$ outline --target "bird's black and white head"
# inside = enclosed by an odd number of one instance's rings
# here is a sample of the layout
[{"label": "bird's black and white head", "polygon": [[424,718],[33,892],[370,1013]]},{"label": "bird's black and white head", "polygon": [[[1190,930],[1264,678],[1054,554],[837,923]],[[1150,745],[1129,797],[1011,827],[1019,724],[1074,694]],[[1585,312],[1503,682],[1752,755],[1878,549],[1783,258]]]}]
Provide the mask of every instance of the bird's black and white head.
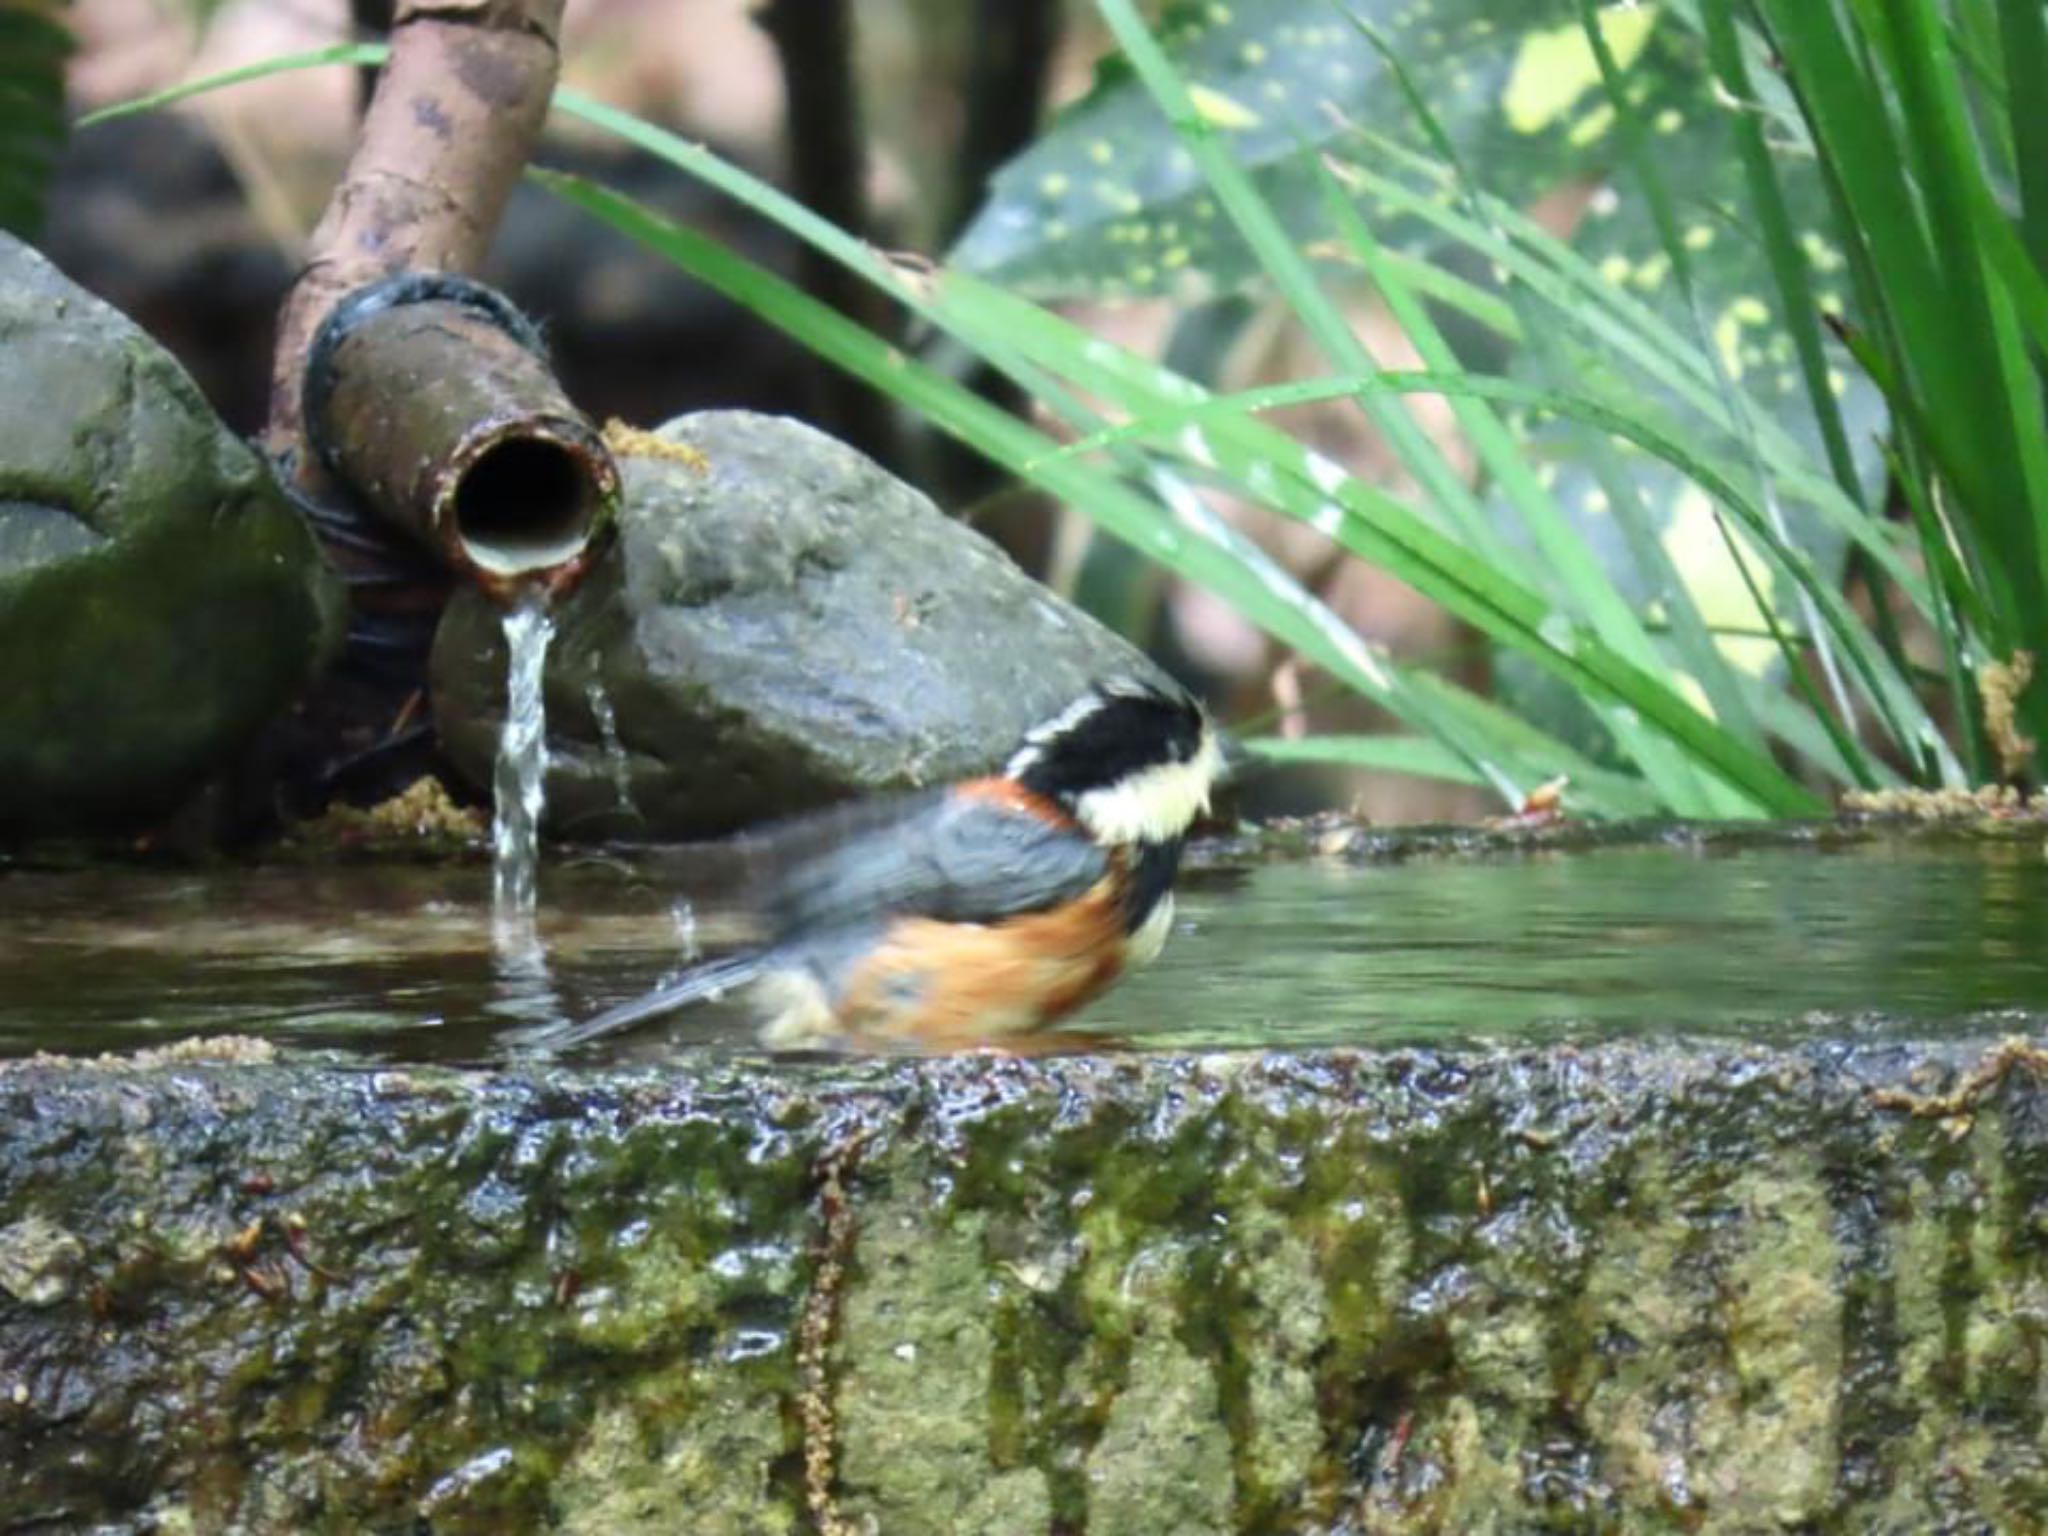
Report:
[{"label": "bird's black and white head", "polygon": [[1178,841],[1207,806],[1224,765],[1218,736],[1201,706],[1187,694],[1128,679],[1097,684],[1062,712],[1033,729],[1007,763],[1005,776],[1063,806],[1098,842],[1110,846]]}]

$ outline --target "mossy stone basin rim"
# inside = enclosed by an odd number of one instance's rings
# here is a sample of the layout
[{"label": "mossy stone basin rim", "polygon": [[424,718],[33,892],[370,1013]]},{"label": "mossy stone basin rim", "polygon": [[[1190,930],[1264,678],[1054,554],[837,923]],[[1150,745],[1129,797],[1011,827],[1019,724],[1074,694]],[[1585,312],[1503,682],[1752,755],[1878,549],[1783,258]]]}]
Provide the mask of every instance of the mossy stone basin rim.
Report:
[{"label": "mossy stone basin rim", "polygon": [[2028,1529],[2048,1506],[2038,1331],[2048,1147],[2034,1046],[1959,1041],[1693,1048],[1634,1044],[1494,1052],[1346,1051],[851,1063],[798,1069],[697,1057],[659,1071],[446,1072],[279,1064],[12,1064],[0,1075],[0,1460],[0,1527],[110,1530],[541,1532],[962,1532],[1968,1531]]}]

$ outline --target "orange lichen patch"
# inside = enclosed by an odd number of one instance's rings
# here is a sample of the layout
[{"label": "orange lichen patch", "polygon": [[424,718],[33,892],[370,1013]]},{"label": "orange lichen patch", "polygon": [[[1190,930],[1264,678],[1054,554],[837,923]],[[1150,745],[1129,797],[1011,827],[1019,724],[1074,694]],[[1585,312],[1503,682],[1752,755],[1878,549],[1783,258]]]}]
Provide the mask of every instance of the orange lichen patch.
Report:
[{"label": "orange lichen patch", "polygon": [[2048,817],[2048,793],[2038,793],[2029,799],[2009,785],[1986,785],[1972,790],[1953,788],[1935,790],[1912,788],[1846,792],[1839,803],[1844,814],[1880,817],[1896,817],[1929,822],[1999,820],[2013,820],[2025,817]]},{"label": "orange lichen patch", "polygon": [[1102,992],[1121,970],[1123,945],[1119,881],[1103,880],[1079,901],[1049,912],[1024,915],[991,925],[956,924],[918,918],[897,923],[875,953],[852,975],[837,1008],[838,1023],[850,1036],[940,1049],[1003,1041],[1058,1021]]},{"label": "orange lichen patch", "polygon": [[605,422],[601,435],[606,446],[615,456],[654,459],[680,464],[701,473],[709,471],[709,461],[703,453],[689,445],[668,440],[653,431],[635,427],[614,416]]},{"label": "orange lichen patch", "polygon": [[1904,1112],[1916,1118],[1937,1119],[1953,1122],[1959,1132],[1966,1130],[1980,1101],[2015,1071],[2024,1072],[2038,1080],[2048,1076],[2048,1051],[2022,1035],[2003,1039],[1947,1093],[1922,1096],[1903,1089],[1877,1089],[1871,1094],[1872,1102],[1880,1107]]},{"label": "orange lichen patch", "polygon": [[803,1306],[798,1333],[798,1365],[802,1386],[797,1402],[803,1437],[805,1501],[821,1536],[855,1536],[863,1528],[848,1520],[838,1506],[835,1492],[838,1436],[836,1394],[830,1370],[831,1347],[839,1325],[847,1273],[858,1229],[845,1185],[871,1133],[863,1128],[823,1156],[817,1166],[821,1226],[815,1275]]},{"label": "orange lichen patch", "polygon": [[1977,679],[1981,696],[1986,736],[1999,757],[2001,777],[2010,781],[2022,778],[2035,752],[2035,740],[2021,732],[2017,724],[2017,702],[2033,680],[2035,659],[2031,651],[2017,651],[2009,662],[1990,661],[1980,667]]},{"label": "orange lichen patch", "polygon": [[1523,831],[1556,825],[1569,819],[1562,800],[1570,780],[1565,776],[1558,776],[1531,790],[1513,814],[1488,819],[1485,824],[1490,830]]},{"label": "orange lichen patch", "polygon": [[333,848],[354,848],[425,844],[463,846],[480,842],[489,828],[482,810],[457,806],[438,779],[424,775],[397,795],[367,810],[341,804],[331,805],[321,817],[298,828],[295,834],[300,841]]}]

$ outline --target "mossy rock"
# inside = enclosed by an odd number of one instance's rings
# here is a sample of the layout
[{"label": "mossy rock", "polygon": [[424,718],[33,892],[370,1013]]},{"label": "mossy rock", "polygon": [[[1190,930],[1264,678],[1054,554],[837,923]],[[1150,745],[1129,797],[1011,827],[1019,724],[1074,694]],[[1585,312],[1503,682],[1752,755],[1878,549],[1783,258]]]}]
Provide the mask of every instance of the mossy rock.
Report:
[{"label": "mossy rock", "polygon": [[345,610],[340,585],[257,454],[222,424],[175,361],[124,317],[71,283],[32,250],[0,233],[0,677],[0,837],[121,830],[166,813],[223,766],[299,691],[337,647]]},{"label": "mossy rock", "polygon": [[0,1528],[261,1532],[794,1531],[953,1533],[1980,1531],[2037,1529],[2048,1508],[2040,1318],[2048,1304],[2038,1213],[2048,1199],[2048,1110],[2033,1046],[1621,1047],[1576,1051],[869,1062],[810,1067],[699,1058],[660,1072],[377,1072],[279,1063],[18,1063],[0,1077],[0,1455]]}]

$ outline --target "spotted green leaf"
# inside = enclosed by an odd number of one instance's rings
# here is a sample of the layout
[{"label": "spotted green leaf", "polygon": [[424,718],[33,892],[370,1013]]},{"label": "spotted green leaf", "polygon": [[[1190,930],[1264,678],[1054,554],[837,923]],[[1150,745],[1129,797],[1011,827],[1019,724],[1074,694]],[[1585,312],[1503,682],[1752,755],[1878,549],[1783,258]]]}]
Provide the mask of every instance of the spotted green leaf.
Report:
[{"label": "spotted green leaf", "polygon": [[[1038,298],[1166,293],[1187,297],[1244,286],[1260,268],[1230,230],[1197,168],[1143,87],[1121,65],[1104,69],[1093,91],[1062,114],[1044,137],[995,175],[987,204],[950,255],[952,264]],[[1361,127],[1404,135],[1413,131],[1378,53],[1330,0],[1206,0],[1170,5],[1158,33],[1205,125],[1225,139],[1289,228],[1310,244],[1328,233],[1312,158],[1302,154]],[[1570,0],[1364,0],[1363,6],[1414,71],[1464,150],[1485,166],[1494,189],[1522,201],[1579,172],[1609,118]],[[1615,55],[1635,62],[1657,27],[1656,9],[1615,7],[1605,23]]]},{"label": "spotted green leaf", "polygon": [[[1822,482],[1831,463],[1866,505],[1885,472],[1880,446],[1887,418],[1881,395],[1836,342],[1815,340],[1817,380],[1805,373],[1786,295],[1774,282],[1769,230],[1736,140],[1743,121],[1697,83],[1711,78],[1698,33],[1673,25],[1653,39],[1646,96],[1632,105],[1635,153],[1610,144],[1611,170],[1573,240],[1575,256],[1665,324],[1678,353],[1690,354],[1687,392],[1626,366],[1586,328],[1558,322],[1546,328],[1545,345],[1521,349],[1510,364],[1510,376],[1584,391],[1654,419],[1710,456],[1747,467],[1754,484],[1771,486],[1771,510],[1786,538],[1833,579],[1844,569],[1847,540],[1810,502],[1777,490],[1777,473],[1797,455]],[[1546,486],[1624,598],[1673,631],[1672,660],[1693,687],[1707,682],[1710,710],[1740,709],[1740,690],[1712,687],[1722,669],[1684,652],[1685,624],[1715,636],[1716,661],[1753,680],[1795,678],[1771,625],[1796,635],[1816,632],[1811,607],[1771,575],[1739,529],[1727,529],[1703,488],[1664,461],[1611,450],[1567,422],[1532,424],[1524,443]],[[1802,301],[1839,314],[1845,298],[1845,256],[1831,233],[1826,190],[1812,156],[1780,148],[1770,157],[1769,178],[1805,281]],[[1577,703],[1560,699],[1535,715],[1568,735]],[[1823,675],[1837,676],[1837,658],[1825,649],[1818,657]],[[1782,451],[1767,456],[1759,438],[1765,425]],[[1502,682],[1512,692],[1523,682],[1511,664]],[[1711,390],[1719,410],[1700,409],[1703,390]]]}]

